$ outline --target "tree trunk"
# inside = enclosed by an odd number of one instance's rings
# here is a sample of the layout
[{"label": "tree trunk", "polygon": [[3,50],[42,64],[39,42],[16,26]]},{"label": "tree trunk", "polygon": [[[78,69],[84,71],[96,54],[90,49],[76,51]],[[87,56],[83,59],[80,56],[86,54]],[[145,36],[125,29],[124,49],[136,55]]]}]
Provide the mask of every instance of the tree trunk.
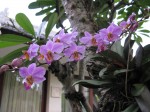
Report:
[{"label": "tree trunk", "polygon": [[97,28],[90,16],[90,15],[85,8],[84,3],[83,5],[84,0],[62,0],[62,3],[63,5],[69,20],[71,24],[71,28],[72,26],[73,30],[77,30],[80,34],[85,32],[86,31],[90,32],[91,33],[96,33],[94,32],[98,29]]},{"label": "tree trunk", "polygon": [[[64,7],[66,13],[71,24],[72,29],[78,31],[79,35],[81,36],[83,35],[85,31],[87,31],[91,33],[95,33],[96,30],[97,32],[97,27],[94,23],[90,16],[90,15],[85,8],[84,3],[83,5],[84,0],[62,0],[62,3]],[[73,103],[75,102],[70,102],[70,103],[73,108],[73,112],[79,112],[83,110],[74,111],[74,107],[78,108],[78,107],[80,108],[81,107],[80,103],[82,103],[82,104],[86,110],[88,112],[92,112],[92,110],[87,102],[88,101],[81,101],[83,102],[79,102]],[[84,79],[85,69],[85,60],[84,60],[79,63],[80,68],[79,66],[79,74],[80,79]],[[82,92],[83,90],[81,86],[79,88],[79,92]]]}]

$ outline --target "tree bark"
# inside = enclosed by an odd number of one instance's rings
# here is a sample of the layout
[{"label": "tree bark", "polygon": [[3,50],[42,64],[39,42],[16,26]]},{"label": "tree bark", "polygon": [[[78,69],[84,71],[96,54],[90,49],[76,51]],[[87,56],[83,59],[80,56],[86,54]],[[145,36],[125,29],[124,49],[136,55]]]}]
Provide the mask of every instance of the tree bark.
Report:
[{"label": "tree bark", "polygon": [[[87,31],[93,34],[94,33],[97,31],[97,27],[91,18],[89,13],[87,11],[83,3],[85,1],[83,0],[62,0],[62,3],[64,7],[66,13],[71,24],[72,29],[78,31],[79,35],[81,36],[83,35],[85,31]],[[86,61],[84,60],[79,63],[80,68],[79,66],[79,74],[80,79],[84,79],[85,69],[85,65]],[[92,112],[92,110],[87,102],[88,101],[85,101],[81,102],[85,109],[88,112]],[[83,88],[81,87],[79,87],[79,92],[82,92],[83,90]],[[75,106],[78,107],[79,107],[80,104],[78,104],[77,103],[75,104],[79,106]],[[72,104],[74,103],[70,102],[72,106]],[[79,111],[75,111],[73,112],[77,112]],[[79,101],[78,103],[81,103]]]},{"label": "tree bark", "polygon": [[87,31],[91,33],[96,33],[94,32],[98,29],[97,28],[93,21],[90,17],[90,15],[85,8],[83,3],[82,1],[84,0],[62,0],[62,3],[63,5],[69,20],[71,24],[72,29],[76,30],[80,33],[85,33],[83,32]]}]

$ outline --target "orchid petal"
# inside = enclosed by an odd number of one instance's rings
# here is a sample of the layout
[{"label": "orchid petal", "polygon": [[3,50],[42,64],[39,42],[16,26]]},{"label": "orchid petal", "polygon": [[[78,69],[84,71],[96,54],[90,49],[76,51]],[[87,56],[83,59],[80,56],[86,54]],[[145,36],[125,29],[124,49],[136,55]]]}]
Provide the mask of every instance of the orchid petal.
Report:
[{"label": "orchid petal", "polygon": [[88,44],[90,42],[91,38],[92,37],[83,37],[79,39],[81,43]]},{"label": "orchid petal", "polygon": [[54,60],[58,60],[63,56],[57,55],[59,54],[54,54]]},{"label": "orchid petal", "polygon": [[28,69],[26,67],[22,67],[19,69],[19,73],[22,78],[24,78],[29,75],[28,73]]},{"label": "orchid petal", "polygon": [[44,77],[35,77],[34,79],[34,83],[37,84],[41,83],[45,80],[47,79]]},{"label": "orchid petal", "polygon": [[78,52],[84,54],[85,50],[85,46],[78,46],[77,49]]},{"label": "orchid petal", "polygon": [[33,78],[38,77],[43,77],[45,75],[46,71],[44,67],[36,67],[32,75]]},{"label": "orchid petal", "polygon": [[50,40],[46,43],[46,45],[47,49],[51,50],[53,46],[54,43]]},{"label": "orchid petal", "polygon": [[39,45],[35,44],[31,44],[28,51],[31,52],[37,52],[39,48]]},{"label": "orchid petal", "polygon": [[36,67],[36,65],[37,64],[33,63],[29,65],[28,68],[28,74],[32,75]]},{"label": "orchid petal", "polygon": [[91,37],[92,36],[89,32],[85,31],[84,35],[87,37]]},{"label": "orchid petal", "polygon": [[42,45],[40,48],[40,52],[39,50],[40,54],[46,55],[47,53],[47,49],[46,45]]},{"label": "orchid petal", "polygon": [[60,53],[63,51],[64,47],[62,43],[55,43],[52,50],[53,52]]}]

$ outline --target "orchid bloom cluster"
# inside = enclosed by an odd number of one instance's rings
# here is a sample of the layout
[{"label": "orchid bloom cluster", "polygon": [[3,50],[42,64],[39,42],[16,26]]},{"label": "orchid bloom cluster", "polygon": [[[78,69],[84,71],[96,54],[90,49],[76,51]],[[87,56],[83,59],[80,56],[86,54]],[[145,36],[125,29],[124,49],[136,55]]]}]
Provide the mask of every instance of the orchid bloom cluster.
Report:
[{"label": "orchid bloom cluster", "polygon": [[[116,41],[120,39],[120,37],[124,31],[134,31],[137,29],[138,23],[135,19],[135,15],[134,13],[130,16],[129,17],[127,21],[125,21],[121,22],[119,26],[112,23],[106,28],[104,28],[98,31],[98,33],[92,34],[88,33],[90,32],[85,32],[83,37],[78,40],[77,37],[78,33],[74,31],[71,33],[65,33],[63,29],[57,35],[56,34],[52,40],[50,39],[47,41],[45,45],[40,46],[35,43],[34,43],[30,45],[28,50],[27,51],[23,51],[23,55],[20,59],[32,60],[33,58],[39,61],[43,61],[49,65],[54,61],[59,60],[64,57],[67,58],[67,62],[74,61],[78,61],[82,60],[85,56],[85,54],[86,48],[94,46],[98,48],[97,49],[96,53],[98,53],[107,49],[109,44],[111,44]],[[31,88],[36,84],[38,84],[44,81],[45,80],[44,76],[46,72],[45,68],[43,67],[37,67],[35,63],[33,63],[27,67],[20,67],[19,69],[19,73],[22,78],[23,78],[23,82],[26,89],[27,90]],[[18,60],[15,60],[13,65],[18,64]],[[77,41],[79,41],[78,43],[77,45]]]},{"label": "orchid bloom cluster", "polygon": [[136,14],[134,13],[133,13],[128,17],[127,21],[123,21],[120,23],[120,27],[125,31],[126,30],[130,30],[128,31],[134,32],[138,27],[138,23],[135,18],[136,18]]}]

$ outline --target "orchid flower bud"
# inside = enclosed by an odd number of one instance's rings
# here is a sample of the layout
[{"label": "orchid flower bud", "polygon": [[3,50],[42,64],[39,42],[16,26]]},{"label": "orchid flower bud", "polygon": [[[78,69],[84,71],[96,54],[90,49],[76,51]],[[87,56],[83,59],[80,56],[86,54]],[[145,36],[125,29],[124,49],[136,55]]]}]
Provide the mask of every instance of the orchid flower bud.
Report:
[{"label": "orchid flower bud", "polygon": [[0,76],[2,74],[10,68],[9,65],[3,65],[2,67],[1,65],[0,72]]},{"label": "orchid flower bud", "polygon": [[11,64],[11,65],[13,68],[17,68],[21,66],[23,62],[21,61],[24,61],[20,58],[17,58],[13,60]]}]

